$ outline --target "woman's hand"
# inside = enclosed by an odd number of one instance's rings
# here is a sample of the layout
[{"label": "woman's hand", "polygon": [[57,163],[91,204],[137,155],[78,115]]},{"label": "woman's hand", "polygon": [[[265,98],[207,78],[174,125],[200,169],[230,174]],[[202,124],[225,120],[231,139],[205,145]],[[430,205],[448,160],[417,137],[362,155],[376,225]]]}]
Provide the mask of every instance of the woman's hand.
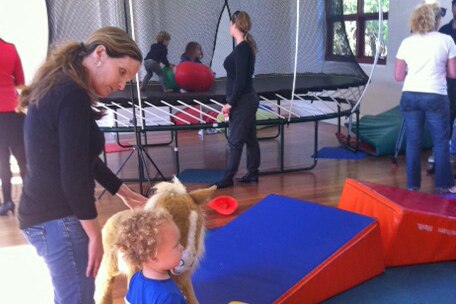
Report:
[{"label": "woman's hand", "polygon": [[230,109],[233,107],[229,104],[225,104],[222,108],[222,114],[225,116],[229,115]]},{"label": "woman's hand", "polygon": [[90,220],[80,220],[81,224],[89,239],[88,250],[88,261],[85,275],[88,277],[92,276],[95,278],[98,272],[101,262],[103,255],[103,250],[101,232],[97,219]]},{"label": "woman's hand", "polygon": [[143,208],[146,202],[147,202],[147,198],[138,193],[133,191],[129,187],[124,184],[123,183],[116,194],[116,195],[120,197],[126,206],[127,206],[131,209],[138,209]]}]

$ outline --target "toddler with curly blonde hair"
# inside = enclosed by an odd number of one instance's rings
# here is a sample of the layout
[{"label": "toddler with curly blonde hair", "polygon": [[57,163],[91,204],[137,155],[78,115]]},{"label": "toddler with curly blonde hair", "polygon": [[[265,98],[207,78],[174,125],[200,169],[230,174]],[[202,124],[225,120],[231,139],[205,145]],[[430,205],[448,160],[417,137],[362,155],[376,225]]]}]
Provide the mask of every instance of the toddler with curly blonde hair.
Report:
[{"label": "toddler with curly blonde hair", "polygon": [[180,233],[170,214],[164,210],[142,210],[135,211],[131,217],[122,222],[116,245],[122,253],[125,260],[132,265],[141,269],[141,270],[134,274],[130,281],[128,291],[125,299],[126,303],[132,304],[139,303],[165,303],[182,304],[186,303],[185,299],[175,283],[170,277],[169,271],[179,264],[182,254],[183,248],[180,242]]}]

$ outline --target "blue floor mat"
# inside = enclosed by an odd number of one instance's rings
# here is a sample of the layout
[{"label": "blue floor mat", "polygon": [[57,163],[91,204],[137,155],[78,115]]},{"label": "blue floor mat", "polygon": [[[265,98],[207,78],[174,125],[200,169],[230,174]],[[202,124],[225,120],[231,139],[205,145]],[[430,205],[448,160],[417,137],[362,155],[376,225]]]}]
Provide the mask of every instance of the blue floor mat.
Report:
[{"label": "blue floor mat", "polygon": [[220,169],[186,169],[178,175],[178,179],[183,183],[207,183],[212,184],[218,182],[222,179],[224,170]]},{"label": "blue floor mat", "polygon": [[437,195],[442,196],[449,199],[456,200],[456,193],[448,193],[446,194],[439,194]]},{"label": "blue floor mat", "polygon": [[320,159],[345,159],[360,160],[365,158],[366,157],[366,153],[361,151],[354,152],[345,148],[337,147],[324,147],[317,151],[317,158]]},{"label": "blue floor mat", "polygon": [[456,290],[455,286],[456,278],[456,262],[445,262],[441,263],[437,263],[417,265],[401,267],[387,268],[384,274],[376,277],[366,282],[323,302],[325,304],[344,304],[348,303],[353,304],[359,303],[380,304],[400,303],[401,304],[431,304],[435,303],[444,304],[452,304],[456,303]]}]

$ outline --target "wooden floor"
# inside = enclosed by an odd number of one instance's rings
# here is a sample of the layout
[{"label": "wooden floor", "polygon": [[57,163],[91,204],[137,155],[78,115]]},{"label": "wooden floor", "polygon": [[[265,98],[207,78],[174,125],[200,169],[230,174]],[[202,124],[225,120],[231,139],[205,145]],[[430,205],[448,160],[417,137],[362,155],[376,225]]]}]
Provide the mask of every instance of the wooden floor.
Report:
[{"label": "wooden floor", "polygon": [[[369,157],[363,160],[343,160],[321,159],[313,170],[296,173],[276,174],[261,176],[259,184],[237,185],[231,188],[217,190],[216,195],[231,195],[239,201],[240,209],[232,216],[217,215],[214,211],[207,209],[207,228],[223,226],[269,194],[274,193],[329,206],[336,206],[346,177],[382,184],[405,188],[405,164],[403,156],[399,156],[399,167],[394,170],[389,156],[381,157]],[[179,139],[180,169],[191,168],[223,168],[226,154],[226,140],[222,134],[205,135],[203,140],[196,131],[180,131]],[[285,130],[285,162],[288,169],[307,166],[312,163],[313,135],[313,123],[293,124]],[[26,244],[18,229],[18,223],[14,216],[10,215],[5,217],[0,217],[0,249]],[[160,169],[166,176],[170,176],[176,172],[172,146],[148,148],[149,154]],[[278,140],[264,140],[260,142],[262,157],[261,170],[269,170],[279,167]],[[100,222],[104,223],[108,217],[125,207],[118,198],[105,194],[97,204]],[[335,136],[336,126],[321,123],[319,134],[319,147],[339,146]],[[426,165],[425,159],[431,152],[427,151],[422,154],[422,191],[431,193],[433,188],[433,177],[425,174]],[[138,176],[136,156],[135,153],[118,176],[125,178],[134,178]],[[115,171],[130,152],[108,154],[108,164]],[[169,133],[163,132],[148,135],[148,143],[166,142],[169,138]],[[116,287],[116,303],[123,303],[122,298],[125,291],[124,283],[122,280]],[[266,136],[276,133],[274,128],[259,130],[259,136]],[[188,190],[209,186],[202,184],[186,184]],[[14,185],[14,194],[16,203],[20,194],[20,185]],[[245,160],[242,159],[239,175],[245,174]],[[132,137],[127,135],[122,140],[132,142]],[[131,188],[138,189],[138,183],[130,183]],[[6,275],[0,268],[0,278]],[[151,174],[156,172],[150,165]],[[100,193],[101,189],[97,188],[96,193]]]}]

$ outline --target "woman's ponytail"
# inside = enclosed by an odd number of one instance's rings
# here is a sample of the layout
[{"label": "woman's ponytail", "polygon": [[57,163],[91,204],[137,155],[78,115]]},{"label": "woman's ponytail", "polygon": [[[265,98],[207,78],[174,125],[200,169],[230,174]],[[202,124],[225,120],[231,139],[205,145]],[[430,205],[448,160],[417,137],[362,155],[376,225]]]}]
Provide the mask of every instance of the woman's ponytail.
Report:
[{"label": "woman's ponytail", "polygon": [[255,41],[252,35],[248,32],[247,31],[244,35],[244,37],[245,41],[249,44],[254,54],[258,53],[257,52],[256,42]]}]

